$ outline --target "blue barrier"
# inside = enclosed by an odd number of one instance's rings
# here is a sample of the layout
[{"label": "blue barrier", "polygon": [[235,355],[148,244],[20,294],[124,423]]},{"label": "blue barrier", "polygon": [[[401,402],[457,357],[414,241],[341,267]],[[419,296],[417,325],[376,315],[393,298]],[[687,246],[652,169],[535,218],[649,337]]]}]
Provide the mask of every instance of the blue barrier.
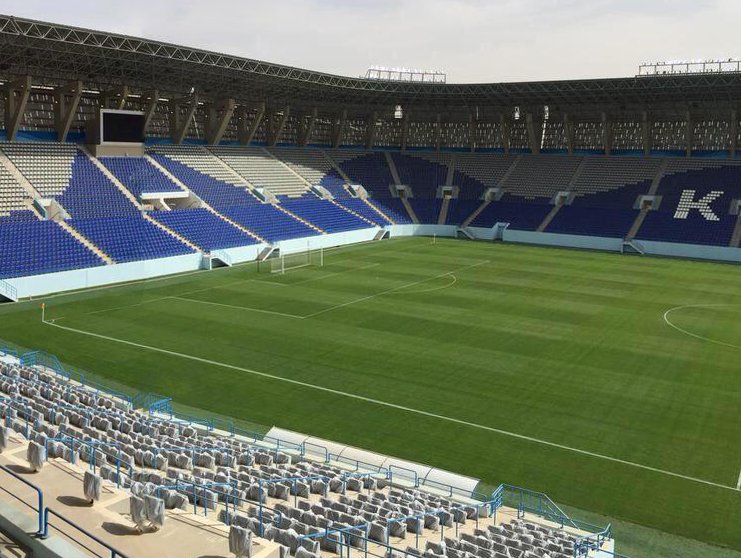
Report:
[{"label": "blue barrier", "polygon": [[78,531],[85,535],[111,552],[111,558],[127,558],[127,556],[96,536],[47,507],[43,513],[43,530],[41,533],[41,538],[44,539],[48,538],[49,516],[52,515]]},{"label": "blue barrier", "polygon": [[44,502],[43,491],[37,486],[31,483],[4,465],[0,465],[0,469],[20,482],[33,489],[37,494],[38,528],[37,535],[41,535],[45,533]]}]

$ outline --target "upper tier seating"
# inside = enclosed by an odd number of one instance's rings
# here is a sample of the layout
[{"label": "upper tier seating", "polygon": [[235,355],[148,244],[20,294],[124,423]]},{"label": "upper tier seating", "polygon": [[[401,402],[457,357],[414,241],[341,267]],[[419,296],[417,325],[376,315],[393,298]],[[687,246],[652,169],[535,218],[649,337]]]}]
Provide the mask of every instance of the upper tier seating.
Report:
[{"label": "upper tier seating", "polygon": [[194,252],[190,248],[174,237],[140,216],[109,216],[94,218],[73,219],[68,222],[72,227],[82,234],[112,258],[115,262],[120,263],[181,255]]},{"label": "upper tier seating", "polygon": [[284,198],[281,205],[285,208],[329,233],[373,227],[374,226],[327,200],[320,199],[312,194],[297,199]]},{"label": "upper tier seating", "polygon": [[507,192],[515,196],[531,200],[549,201],[557,192],[568,190],[570,182],[581,162],[582,157],[538,155],[523,155],[519,160],[510,174],[503,180],[502,185]]},{"label": "upper tier seating", "polygon": [[448,169],[445,163],[450,159],[449,155],[438,156],[430,155],[425,156],[394,153],[392,158],[402,184],[411,186],[415,199],[435,199],[438,186],[445,185]]},{"label": "upper tier seating", "polygon": [[165,211],[160,211],[149,214],[155,219],[202,249],[206,251],[251,245],[259,242],[257,239],[245,233],[205,208],[188,209]]},{"label": "upper tier seating", "polygon": [[[227,184],[237,185],[242,188],[246,187],[245,180],[221,160],[203,147],[188,145],[159,145],[148,148],[148,153],[161,164],[161,159],[154,155],[165,156],[169,160],[176,161],[212,178]],[[182,181],[180,177],[175,176]]]},{"label": "upper tier seating", "polygon": [[731,214],[731,204],[734,199],[741,199],[741,166],[732,164],[724,166],[713,164],[701,169],[690,170],[673,174],[665,174],[660,183],[656,194],[662,196],[658,210],[649,212],[636,238],[646,240],[713,245],[728,246],[738,217]]},{"label": "upper tier seating", "polygon": [[[31,199],[15,178],[5,167],[0,164],[0,219],[16,218],[24,219],[28,217],[28,203]],[[30,217],[34,218],[32,212]]]},{"label": "upper tier seating", "polygon": [[67,187],[72,176],[72,165],[78,151],[76,146],[72,144],[48,143],[8,143],[0,143],[0,147],[19,170],[42,196],[51,198],[60,195]]},{"label": "upper tier seating", "polygon": [[657,173],[662,163],[661,159],[630,157],[615,157],[591,156],[586,158],[579,174],[573,185],[573,191],[579,194],[614,190],[628,184],[651,182]]},{"label": "upper tier seating", "polygon": [[499,186],[502,179],[517,158],[513,155],[501,155],[470,153],[457,153],[455,157],[455,168],[453,183],[461,188],[460,198],[477,199],[486,188],[495,188]]},{"label": "upper tier seating", "polygon": [[395,184],[383,153],[345,150],[332,150],[330,155],[352,182],[363,185],[374,199],[383,199],[391,197],[390,185]]},{"label": "upper tier seating", "polygon": [[309,185],[286,166],[279,162],[265,149],[254,147],[214,147],[210,150],[253,186],[257,188],[265,188],[277,195],[283,195],[295,197],[299,197],[309,189]]},{"label": "upper tier seating", "polygon": [[0,221],[0,278],[8,278],[56,272],[103,265],[104,263],[96,254],[89,250],[55,222],[49,221],[30,220],[26,222]]},{"label": "upper tier seating", "polygon": [[145,157],[101,157],[100,160],[122,184],[138,198],[144,193],[181,192],[181,188],[173,182],[159,169],[153,165]]},{"label": "upper tier seating", "polygon": [[334,168],[331,161],[322,150],[301,148],[273,148],[268,150],[276,157],[287,164],[291,169],[300,175],[310,184],[323,186],[336,198],[347,198],[352,197],[344,187],[345,181]]}]

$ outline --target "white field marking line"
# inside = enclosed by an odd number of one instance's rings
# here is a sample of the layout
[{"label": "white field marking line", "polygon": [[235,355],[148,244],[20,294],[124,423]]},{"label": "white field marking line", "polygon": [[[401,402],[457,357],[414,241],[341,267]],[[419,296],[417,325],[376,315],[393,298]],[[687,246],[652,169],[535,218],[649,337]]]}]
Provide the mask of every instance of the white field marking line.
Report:
[{"label": "white field marking line", "polygon": [[152,299],[142,301],[135,303],[113,307],[85,313],[85,315],[91,315],[100,314],[117,310],[128,308],[135,307],[171,298],[173,297],[169,294],[168,296],[160,297]]},{"label": "white field marking line", "polygon": [[452,273],[449,274],[452,278],[452,281],[446,284],[441,286],[433,287],[427,289],[413,290],[403,290],[397,291],[397,293],[406,294],[417,294],[428,293],[443,290],[452,287],[457,281],[457,277]]},{"label": "white field marking line", "polygon": [[305,317],[297,315],[269,310],[228,304],[208,301],[188,298],[186,297],[172,296],[171,299],[184,301],[215,306],[228,308],[274,315],[298,319],[305,319]]},{"label": "white field marking line", "polygon": [[447,272],[393,288],[344,303],[327,308],[304,316],[306,318],[310,318],[341,308],[365,301],[409,287],[411,287],[428,281],[443,277],[454,273],[463,271],[489,263],[489,260],[484,260],[471,265],[460,268],[451,272]]},{"label": "white field marking line", "polygon": [[381,406],[457,424],[567,451],[582,455],[685,480],[727,490],[738,491],[734,487],[633,462],[528,436],[447,416],[334,389],[294,379],[283,377],[238,366],[151,346],[57,324],[46,321],[42,323],[62,330],[148,350],[205,364],[237,371],[314,390],[332,394]]},{"label": "white field marking line", "polygon": [[281,285],[288,286],[293,286],[321,280],[334,276],[350,272],[364,270],[382,265],[379,262],[370,264],[345,270],[324,275],[307,279],[292,283],[280,283]]},{"label": "white field marking line", "polygon": [[690,331],[684,329],[676,325],[669,320],[669,315],[675,311],[688,308],[703,308],[718,307],[741,306],[737,304],[729,304],[720,303],[716,304],[701,304],[677,306],[669,309],[663,315],[664,322],[671,327],[680,332],[695,338],[719,345],[732,348],[741,349],[741,345],[737,345],[717,340],[696,334]]}]

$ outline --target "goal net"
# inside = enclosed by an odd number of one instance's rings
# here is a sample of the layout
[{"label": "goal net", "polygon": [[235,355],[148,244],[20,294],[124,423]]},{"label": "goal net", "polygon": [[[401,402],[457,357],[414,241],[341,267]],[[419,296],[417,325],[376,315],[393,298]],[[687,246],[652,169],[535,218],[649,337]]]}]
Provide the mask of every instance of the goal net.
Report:
[{"label": "goal net", "polygon": [[309,250],[302,252],[288,254],[284,254],[276,258],[268,260],[270,273],[275,273],[284,274],[289,271],[311,266],[319,267],[323,267],[324,263],[324,258],[323,249],[311,251]]}]

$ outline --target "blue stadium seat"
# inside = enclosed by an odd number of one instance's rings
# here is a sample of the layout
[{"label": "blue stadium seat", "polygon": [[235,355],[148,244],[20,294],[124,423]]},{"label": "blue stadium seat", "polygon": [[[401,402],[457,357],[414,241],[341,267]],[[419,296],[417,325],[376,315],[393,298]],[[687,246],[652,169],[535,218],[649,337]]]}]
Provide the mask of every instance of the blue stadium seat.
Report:
[{"label": "blue stadium seat", "polygon": [[122,184],[138,198],[145,192],[153,193],[168,192],[181,192],[181,189],[156,167],[143,157],[101,157],[100,160]]},{"label": "blue stadium seat", "polygon": [[151,216],[194,244],[205,250],[211,250],[245,246],[258,243],[257,239],[243,232],[205,208],[194,208],[190,209],[154,212]]}]

